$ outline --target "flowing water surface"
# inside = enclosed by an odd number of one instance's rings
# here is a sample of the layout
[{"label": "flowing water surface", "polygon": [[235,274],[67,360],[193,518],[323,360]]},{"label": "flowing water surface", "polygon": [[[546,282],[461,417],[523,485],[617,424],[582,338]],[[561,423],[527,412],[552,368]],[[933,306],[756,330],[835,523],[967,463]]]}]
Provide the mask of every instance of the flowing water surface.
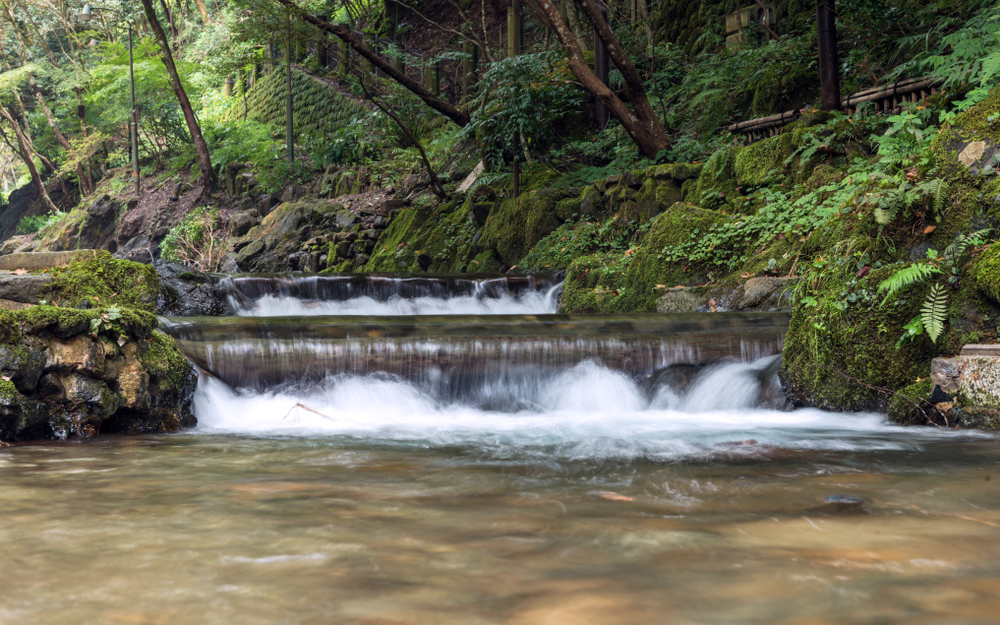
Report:
[{"label": "flowing water surface", "polygon": [[777,357],[742,351],[737,343],[732,359],[707,366],[686,363],[637,371],[585,357],[496,377],[492,368],[456,387],[433,383],[450,372],[438,362],[422,377],[367,370],[232,386],[204,375],[195,398],[199,427],[174,435],[99,438],[88,441],[21,445],[0,450],[0,623],[207,623],[486,624],[809,623],[994,623],[1000,609],[1000,439],[994,434],[890,425],[883,415],[786,410],[773,373]]}]

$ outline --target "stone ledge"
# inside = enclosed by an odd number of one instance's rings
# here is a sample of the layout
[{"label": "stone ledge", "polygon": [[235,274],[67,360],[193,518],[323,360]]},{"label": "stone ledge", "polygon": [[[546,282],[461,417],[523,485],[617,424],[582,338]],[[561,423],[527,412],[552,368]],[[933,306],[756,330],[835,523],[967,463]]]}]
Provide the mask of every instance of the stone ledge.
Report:
[{"label": "stone ledge", "polygon": [[934,358],[931,364],[931,381],[934,394],[944,393],[954,397],[967,408],[1000,408],[1000,346],[992,345],[966,345],[962,351],[962,355],[950,358]]},{"label": "stone ledge", "polygon": [[0,270],[12,271],[18,269],[33,271],[66,266],[73,262],[91,260],[101,253],[101,250],[84,249],[80,250],[53,252],[21,252],[0,256]]}]

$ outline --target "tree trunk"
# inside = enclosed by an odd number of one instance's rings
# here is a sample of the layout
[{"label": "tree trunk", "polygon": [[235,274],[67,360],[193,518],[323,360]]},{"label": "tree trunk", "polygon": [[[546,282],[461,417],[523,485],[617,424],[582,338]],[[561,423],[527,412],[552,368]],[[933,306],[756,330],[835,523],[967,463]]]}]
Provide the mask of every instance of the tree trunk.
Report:
[{"label": "tree trunk", "polygon": [[33,183],[34,183],[41,197],[49,209],[56,215],[60,212],[47,193],[45,186],[34,164],[31,154],[32,150],[19,126],[8,111],[0,104],[0,116],[7,120],[13,129],[17,140],[18,146],[17,150],[28,169]]},{"label": "tree trunk", "polygon": [[395,81],[425,102],[428,106],[444,115],[460,126],[466,126],[470,120],[469,114],[464,111],[460,110],[441,98],[434,95],[418,82],[410,78],[404,73],[397,70],[390,61],[384,58],[367,47],[361,38],[353,34],[350,29],[324,21],[298,7],[292,0],[279,0],[277,1],[295,11],[300,18],[332,34],[346,42],[364,58],[370,62],[388,77]]},{"label": "tree trunk", "polygon": [[202,194],[207,197],[214,190],[216,182],[215,172],[212,167],[209,150],[189,100],[180,80],[166,35],[156,17],[151,0],[142,0],[143,8],[148,22],[161,49],[161,58],[166,68],[170,81],[183,113],[190,133],[195,146],[202,173],[202,178],[204,186]]},{"label": "tree trunk", "polygon": [[622,125],[644,157],[653,158],[670,146],[670,142],[648,100],[640,75],[623,50],[592,0],[575,0],[586,18],[594,27],[599,38],[604,43],[610,58],[624,78],[624,93],[631,105],[631,109],[606,85],[595,75],[586,61],[573,33],[565,23],[552,0],[527,0],[528,4],[546,27],[553,31],[566,51],[569,68],[585,88],[592,93]]},{"label": "tree trunk", "polygon": [[202,17],[204,23],[209,23],[208,15],[206,7],[203,0],[195,0],[198,9]]}]

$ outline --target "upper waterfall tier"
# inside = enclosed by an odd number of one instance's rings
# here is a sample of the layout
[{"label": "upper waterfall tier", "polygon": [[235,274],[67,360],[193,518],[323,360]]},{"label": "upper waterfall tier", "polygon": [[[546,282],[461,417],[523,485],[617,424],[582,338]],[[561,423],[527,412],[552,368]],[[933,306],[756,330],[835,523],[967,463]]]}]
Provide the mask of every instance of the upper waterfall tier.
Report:
[{"label": "upper waterfall tier", "polygon": [[433,315],[543,314],[556,312],[561,282],[560,274],[526,275],[505,275],[471,274],[449,275],[407,274],[344,274],[302,275],[279,274],[234,276],[224,279],[221,286],[226,290],[231,308],[240,316],[363,315],[370,316]]}]

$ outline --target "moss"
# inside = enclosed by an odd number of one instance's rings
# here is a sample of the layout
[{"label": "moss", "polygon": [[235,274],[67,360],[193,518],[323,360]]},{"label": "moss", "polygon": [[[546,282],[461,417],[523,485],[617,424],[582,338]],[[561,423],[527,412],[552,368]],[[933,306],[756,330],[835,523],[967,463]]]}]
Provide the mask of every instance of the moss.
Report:
[{"label": "moss", "polygon": [[751,109],[752,114],[756,116],[765,116],[785,111],[798,104],[818,97],[818,84],[813,73],[806,64],[777,64],[766,70],[761,78],[757,81],[758,85],[754,91]]},{"label": "moss", "polygon": [[140,350],[140,357],[147,373],[152,377],[162,378],[178,386],[184,383],[191,373],[191,364],[180,352],[171,338],[159,331],[152,331],[146,339],[139,342]]},{"label": "moss", "polygon": [[[926,284],[903,291],[896,300],[880,307],[881,298],[875,295],[877,284],[896,271],[897,266],[872,271],[849,288],[843,279],[828,279],[817,293],[812,306],[798,305],[794,310],[783,352],[782,376],[791,397],[798,404],[841,410],[886,410],[891,393],[907,386],[928,375],[931,358],[937,354],[937,348],[924,334],[896,349],[896,342],[904,332],[904,327],[919,311]],[[843,294],[849,290],[858,298],[853,304]]]},{"label": "moss", "polygon": [[887,410],[889,419],[895,422],[905,424],[927,424],[926,414],[933,412],[927,401],[931,393],[931,382],[928,378],[905,387],[892,396],[887,403]]},{"label": "moss", "polygon": [[593,253],[599,248],[594,235],[595,225],[591,223],[565,223],[536,244],[519,264],[518,269],[527,273],[563,270],[567,268],[575,258]]},{"label": "moss", "polygon": [[21,397],[14,384],[14,383],[9,380],[0,380],[0,402],[8,402],[13,401]]},{"label": "moss", "polygon": [[760,186],[770,179],[783,177],[786,173],[787,167],[784,162],[794,153],[796,148],[793,136],[789,134],[782,134],[777,136],[762,140],[736,150],[735,159],[736,180],[739,186],[744,188]]},{"label": "moss", "polygon": [[738,149],[730,146],[719,150],[712,155],[703,168],[695,184],[688,191],[685,200],[702,208],[712,210],[718,209],[737,210],[743,205],[743,199],[740,195],[737,188],[735,159]]},{"label": "moss", "polygon": [[[89,331],[91,320],[96,319],[104,320],[109,308],[103,308],[86,310],[40,305],[18,311],[3,311],[11,315],[22,331],[29,334],[46,330],[59,336],[72,336]],[[140,310],[118,309],[118,319],[108,321],[112,327],[130,336],[142,336],[156,328],[159,321],[154,314]]]},{"label": "moss", "polygon": [[821,164],[816,166],[801,189],[805,192],[812,192],[824,186],[835,184],[844,178],[843,172],[839,169],[825,164]]},{"label": "moss", "polygon": [[1000,304],[1000,245],[993,244],[981,254],[976,261],[972,270],[977,286],[982,293]]},{"label": "moss", "polygon": [[559,309],[562,313],[604,313],[629,312],[627,303],[623,298],[626,282],[622,254],[603,254],[576,258],[568,267]]},{"label": "moss", "polygon": [[63,268],[55,268],[49,271],[54,279],[42,289],[42,297],[55,305],[75,306],[85,299],[89,304],[102,307],[115,306],[154,312],[159,288],[159,279],[151,266],[113,258],[108,252],[101,252],[98,256],[90,260],[74,262]]},{"label": "moss", "polygon": [[980,140],[986,140],[995,146],[1000,144],[1000,115],[997,114],[1000,109],[1000,86],[993,89],[989,96],[984,100],[951,120],[941,129],[934,141],[935,148],[947,151],[955,150],[957,144],[965,142]]},{"label": "moss", "polygon": [[482,240],[482,248],[494,248],[507,265],[517,265],[535,244],[559,227],[560,223],[555,211],[557,203],[568,195],[564,190],[549,189],[525,194],[518,198],[502,202],[499,208],[492,213],[486,223]]},{"label": "moss", "polygon": [[421,263],[421,259],[426,265],[426,271],[450,273],[464,272],[472,259],[476,229],[472,217],[472,198],[459,205],[452,201],[439,206],[416,206],[401,211],[378,240],[374,251],[365,269],[369,271],[402,272],[420,272],[425,270]]},{"label": "moss", "polygon": [[708,268],[667,262],[659,257],[664,247],[686,241],[700,233],[706,233],[714,225],[719,225],[727,220],[726,216],[714,211],[704,210],[686,203],[677,203],[653,220],[649,229],[637,251],[627,261],[629,265],[626,278],[627,289],[623,293],[623,308],[633,312],[655,312],[655,302],[662,289],[656,285],[672,286],[681,285],[693,286],[708,281],[707,272]]},{"label": "moss", "polygon": [[502,260],[494,250],[490,249],[480,253],[470,261],[467,268],[469,273],[499,273],[503,271],[504,266]]}]

